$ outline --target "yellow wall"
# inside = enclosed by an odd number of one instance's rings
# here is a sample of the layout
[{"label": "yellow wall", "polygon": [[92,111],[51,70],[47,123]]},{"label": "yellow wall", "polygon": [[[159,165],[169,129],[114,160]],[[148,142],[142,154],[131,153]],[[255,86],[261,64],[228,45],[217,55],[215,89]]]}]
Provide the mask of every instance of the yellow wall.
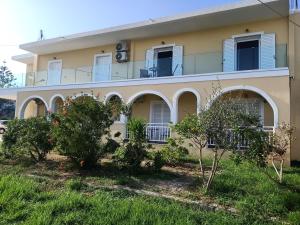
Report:
[{"label": "yellow wall", "polygon": [[197,112],[197,100],[196,96],[193,93],[187,92],[181,95],[178,101],[178,120],[180,121],[187,115],[192,114],[196,114]]},{"label": "yellow wall", "polygon": [[[291,155],[292,159],[300,161],[300,28],[295,26],[293,23],[289,23],[289,65],[291,76],[293,77],[291,80],[291,105],[290,103],[291,111],[291,124],[295,129],[295,133],[294,135],[296,139],[292,144],[292,151]],[[300,24],[300,13],[295,14],[290,16],[291,20],[296,22],[296,23]]]},{"label": "yellow wall", "polygon": [[132,108],[132,117],[137,118],[139,118],[145,120],[146,122],[150,122],[150,106],[152,101],[162,101],[162,99],[161,98],[154,95],[146,95],[139,98],[133,103]]},{"label": "yellow wall", "polygon": [[[197,54],[197,57],[204,57],[205,59],[203,64],[197,65],[201,72],[216,72],[222,70],[222,59],[223,41],[228,38],[231,38],[232,35],[245,33],[246,28],[251,32],[255,32],[276,33],[276,44],[284,44],[288,43],[288,29],[286,17],[281,19],[269,20],[245,24],[223,27],[194,32],[184,33],[170,36],[166,36],[147,39],[135,40],[131,40],[130,45],[130,61],[140,61],[135,63],[132,74],[123,74],[122,71],[126,71],[127,67],[132,67],[131,63],[114,65],[112,69],[112,75],[115,79],[119,79],[123,76],[131,77],[137,74],[140,68],[144,66],[145,55],[146,50],[161,44],[163,40],[167,44],[184,45],[184,54],[186,58],[186,66],[188,69],[190,61],[193,61],[194,54]],[[95,54],[108,53],[112,52],[114,59],[115,49],[115,45],[110,45],[108,46],[102,46],[91,48],[58,53],[53,54],[41,55],[38,57],[37,68],[38,71],[46,71],[48,66],[48,61],[55,59],[62,59],[64,69],[83,69],[83,71],[90,71],[93,64]],[[66,71],[62,78],[64,82],[71,82],[75,79],[69,74],[74,74],[74,71]]]}]

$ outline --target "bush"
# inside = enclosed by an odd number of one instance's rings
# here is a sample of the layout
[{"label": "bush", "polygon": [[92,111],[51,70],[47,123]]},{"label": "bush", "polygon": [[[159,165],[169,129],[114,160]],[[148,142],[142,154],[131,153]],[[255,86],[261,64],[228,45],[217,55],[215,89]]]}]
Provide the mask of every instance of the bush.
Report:
[{"label": "bush", "polygon": [[56,143],[58,151],[62,154],[69,157],[78,165],[82,167],[91,167],[95,166],[98,160],[105,152],[103,140],[104,140],[104,136],[109,134],[109,127],[113,124],[111,108],[107,105],[92,98],[87,96],[82,96],[74,100],[72,99],[67,99],[61,114],[52,114],[52,134]]},{"label": "bush", "polygon": [[120,163],[134,168],[139,167],[141,163],[145,158],[147,155],[147,150],[150,146],[147,145],[147,141],[145,132],[146,124],[143,120],[139,119],[130,119],[127,126],[129,135],[129,139],[127,143],[126,143],[122,146],[118,148],[114,156],[115,160]]},{"label": "bush", "polygon": [[46,155],[53,147],[52,142],[50,136],[50,122],[44,117],[36,117],[23,120],[16,119],[9,122],[7,126],[7,130],[3,136],[3,141],[4,155],[7,157],[30,156],[33,160],[37,162],[45,159]]},{"label": "bush", "polygon": [[181,139],[175,139],[169,138],[167,144],[162,148],[161,153],[166,163],[171,164],[175,164],[179,163],[184,159],[186,158],[189,153],[187,149],[188,148],[186,148],[182,146],[183,142]]}]

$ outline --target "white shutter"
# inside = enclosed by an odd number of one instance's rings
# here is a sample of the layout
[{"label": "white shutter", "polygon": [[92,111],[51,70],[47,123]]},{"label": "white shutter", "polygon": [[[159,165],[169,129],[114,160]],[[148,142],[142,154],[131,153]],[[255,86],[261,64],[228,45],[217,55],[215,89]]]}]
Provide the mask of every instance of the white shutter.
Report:
[{"label": "white shutter", "polygon": [[235,43],[234,39],[228,39],[224,41],[223,48],[223,72],[230,72],[235,71]]},{"label": "white shutter", "polygon": [[262,34],[261,37],[261,64],[260,68],[263,69],[270,69],[275,68],[275,62],[276,64],[275,57],[275,34],[273,33],[269,34]]},{"label": "white shutter", "polygon": [[182,71],[183,63],[183,46],[174,46],[173,49],[173,55],[172,68],[172,72],[174,76],[179,76],[183,75]]},{"label": "white shutter", "polygon": [[62,60],[53,60],[48,62],[48,70],[47,85],[55,85],[60,84],[61,80]]},{"label": "white shutter", "polygon": [[150,49],[146,51],[146,60],[145,64],[146,64],[145,66],[148,71],[149,75],[152,75],[153,72],[148,69],[152,68],[154,65],[154,50],[152,49]]}]

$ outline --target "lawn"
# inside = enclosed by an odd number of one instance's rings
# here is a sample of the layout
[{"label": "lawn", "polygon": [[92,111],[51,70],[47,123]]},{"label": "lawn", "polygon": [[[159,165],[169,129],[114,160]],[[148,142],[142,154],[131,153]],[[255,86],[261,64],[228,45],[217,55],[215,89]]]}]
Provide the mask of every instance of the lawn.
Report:
[{"label": "lawn", "polygon": [[[276,184],[268,178],[260,171],[247,164],[237,166],[228,160],[223,163],[210,192],[206,195],[201,190],[195,167],[164,168],[160,173],[148,172],[134,173],[124,170],[119,170],[108,163],[92,171],[81,171],[71,168],[67,162],[59,162],[53,159],[46,162],[35,165],[17,162],[5,161],[0,161],[0,224],[28,224],[32,225],[39,224],[124,224],[180,224],[272,224],[300,224],[300,168],[289,168],[285,170],[285,182],[282,186]],[[202,200],[224,206],[233,207],[238,210],[236,214],[223,210],[217,211],[205,210],[197,204],[188,204],[164,198],[137,194],[130,191],[109,188],[115,185],[147,190],[193,200]]]}]

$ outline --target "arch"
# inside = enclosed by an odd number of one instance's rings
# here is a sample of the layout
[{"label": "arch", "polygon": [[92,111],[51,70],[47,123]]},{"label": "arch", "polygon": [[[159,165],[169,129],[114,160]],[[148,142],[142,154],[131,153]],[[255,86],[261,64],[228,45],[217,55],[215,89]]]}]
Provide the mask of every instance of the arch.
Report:
[{"label": "arch", "polygon": [[147,90],[139,92],[132,96],[128,99],[127,104],[129,105],[133,104],[135,100],[144,95],[150,94],[155,95],[160,97],[165,101],[168,106],[170,110],[171,116],[171,122],[175,123],[175,113],[173,109],[173,107],[171,103],[167,97],[161,93],[157,91],[151,90]]},{"label": "arch", "polygon": [[185,93],[192,93],[196,96],[197,102],[197,113],[201,112],[200,111],[201,103],[201,97],[199,93],[196,89],[192,88],[184,88],[179,90],[174,94],[173,99],[173,106],[175,113],[174,117],[175,121],[173,122],[177,123],[178,121],[178,102],[181,95]]},{"label": "arch", "polygon": [[110,92],[106,94],[104,99],[104,103],[106,103],[114,96],[118,96],[121,100],[122,101],[124,102],[124,100],[121,94],[117,92]]},{"label": "arch", "polygon": [[41,96],[35,95],[33,96],[31,96],[24,100],[21,105],[20,108],[18,117],[21,119],[24,119],[24,116],[25,110],[28,104],[31,100],[37,99],[41,100],[44,104],[46,108],[47,112],[49,109],[49,107],[47,103]]},{"label": "arch", "polygon": [[57,95],[52,96],[49,102],[50,110],[54,110],[55,108],[55,102],[57,99],[58,98],[63,99],[61,100],[65,101],[65,97],[64,96],[60,94],[55,94]]},{"label": "arch", "polygon": [[262,97],[268,102],[271,107],[273,111],[274,117],[274,128],[276,128],[278,127],[279,117],[279,113],[278,108],[276,104],[272,98],[264,91],[260,89],[253,86],[249,86],[245,85],[246,86],[240,85],[236,86],[233,86],[225,88],[220,91],[220,93],[213,97],[213,99],[209,102],[207,103],[207,107],[210,107],[214,100],[224,94],[234,91],[243,90],[250,91],[254,92],[258,94]]}]

